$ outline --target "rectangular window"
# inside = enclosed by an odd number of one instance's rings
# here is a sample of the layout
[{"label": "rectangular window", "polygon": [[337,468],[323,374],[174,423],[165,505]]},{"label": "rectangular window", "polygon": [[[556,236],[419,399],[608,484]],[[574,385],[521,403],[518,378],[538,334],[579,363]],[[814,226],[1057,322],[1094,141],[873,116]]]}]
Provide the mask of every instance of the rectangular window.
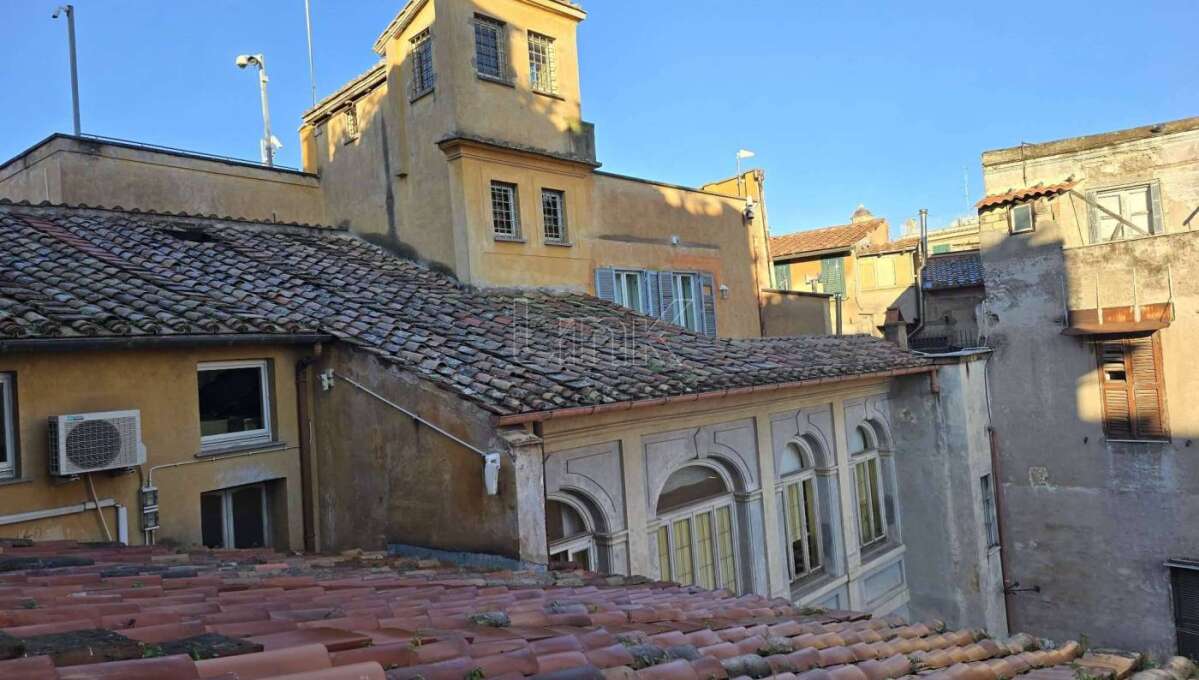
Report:
[{"label": "rectangular window", "polygon": [[269,517],[268,495],[265,484],[254,484],[201,494],[201,532],[204,545],[211,548],[252,548],[269,547],[271,532]]},{"label": "rectangular window", "polygon": [[429,29],[424,29],[410,40],[411,48],[410,58],[412,63],[411,97],[414,99],[425,94],[434,88],[436,78],[433,63],[432,37]]},{"label": "rectangular window", "polygon": [[715,559],[714,540],[711,513],[704,512],[696,516],[696,546],[697,560],[696,569],[697,579],[696,584],[704,588],[713,589],[716,583],[715,572]]},{"label": "rectangular window", "polygon": [[684,584],[692,584],[691,519],[683,519],[674,522],[673,529],[673,536],[674,540],[672,570],[678,582]]},{"label": "rectangular window", "polygon": [[497,239],[516,240],[520,238],[520,226],[517,189],[516,185],[492,180],[490,190],[494,234]]},{"label": "rectangular window", "polygon": [[503,80],[507,79],[506,70],[506,57],[504,49],[505,35],[505,27],[504,23],[491,18],[476,14],[474,21],[475,43],[475,64],[477,73],[482,76]]},{"label": "rectangular window", "polygon": [[1155,184],[1151,184],[1094,192],[1088,197],[1092,203],[1090,210],[1092,221],[1091,234],[1094,242],[1103,242],[1149,235],[1160,232],[1159,202]]},{"label": "rectangular window", "polygon": [[691,274],[675,274],[674,279],[674,323],[690,330],[697,332],[701,331],[695,288],[695,277]]},{"label": "rectangular window", "polygon": [[791,290],[790,277],[790,271],[789,264],[774,264],[775,288],[781,290]]},{"label": "rectangular window", "polygon": [[818,569],[821,563],[820,559],[819,538],[813,479],[810,478],[789,483],[784,487],[785,521],[785,530],[791,547],[790,554],[790,570],[792,578],[799,578],[807,575]]},{"label": "rectangular window", "polygon": [[344,141],[348,143],[358,139],[360,135],[356,105],[356,103],[351,102],[344,111]]},{"label": "rectangular window", "polygon": [[659,580],[668,581],[672,580],[672,573],[670,563],[669,530],[665,525],[658,529],[657,536],[659,567]]},{"label": "rectangular window", "polygon": [[881,491],[878,458],[873,457],[854,464],[854,476],[859,523],[860,543],[862,547],[872,544],[885,538],[886,531],[881,504]]},{"label": "rectangular window", "polygon": [[202,448],[207,450],[267,443],[272,440],[268,366],[266,361],[242,361],[202,364],[198,368],[198,400]]},{"label": "rectangular window", "polygon": [[545,240],[563,244],[566,240],[566,221],[564,191],[543,189],[541,194],[542,200],[542,215]]},{"label": "rectangular window", "polygon": [[1017,233],[1030,232],[1034,230],[1034,218],[1033,207],[1031,203],[1025,203],[1014,206],[1009,213],[1011,233]]},{"label": "rectangular window", "polygon": [[994,547],[999,545],[999,541],[994,492],[991,475],[987,474],[980,477],[980,486],[985,536],[988,547]]},{"label": "rectangular window", "polygon": [[641,273],[633,271],[616,271],[615,276],[616,283],[614,299],[616,303],[639,313],[645,313],[643,302]]},{"label": "rectangular window", "polygon": [[718,554],[719,576],[719,586],[734,592],[738,591],[736,568],[734,553],[733,535],[730,506],[724,506],[715,509]]},{"label": "rectangular window", "polygon": [[1169,440],[1160,340],[1160,335],[1156,333],[1147,337],[1123,338],[1096,342],[1096,352],[1103,408],[1104,430],[1107,437],[1113,439],[1148,440]]},{"label": "rectangular window", "polygon": [[11,374],[0,374],[0,479],[4,479],[14,477],[16,473],[16,455],[15,436],[16,420],[14,412],[13,382]]},{"label": "rectangular window", "polygon": [[554,38],[529,31],[528,39],[530,78],[530,84],[533,90],[545,93],[554,94],[558,92],[555,42]]}]

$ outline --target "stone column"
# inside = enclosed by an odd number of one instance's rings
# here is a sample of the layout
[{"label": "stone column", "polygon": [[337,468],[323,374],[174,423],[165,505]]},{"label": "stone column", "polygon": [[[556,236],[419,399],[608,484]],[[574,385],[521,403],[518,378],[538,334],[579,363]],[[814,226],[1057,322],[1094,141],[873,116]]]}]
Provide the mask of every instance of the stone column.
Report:
[{"label": "stone column", "polygon": [[766,538],[764,516],[763,494],[760,489],[749,493],[735,494],[736,506],[741,535],[740,545],[742,552],[739,557],[742,565],[741,571],[743,580],[742,591],[747,593],[751,592],[769,597],[768,565],[766,559]]},{"label": "stone column", "polygon": [[[522,429],[516,428],[499,431],[499,436],[507,446],[507,453],[500,466],[510,465],[514,476],[515,508],[518,526],[519,552],[521,561],[536,565],[548,565],[548,551],[545,512],[546,502],[544,487],[544,469],[542,439]],[[508,475],[501,468],[501,480]]]}]

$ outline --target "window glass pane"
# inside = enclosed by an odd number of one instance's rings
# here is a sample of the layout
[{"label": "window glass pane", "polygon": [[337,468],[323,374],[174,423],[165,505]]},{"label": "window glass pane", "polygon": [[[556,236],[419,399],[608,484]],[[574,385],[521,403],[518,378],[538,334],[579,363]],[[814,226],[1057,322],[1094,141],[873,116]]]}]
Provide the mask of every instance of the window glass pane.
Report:
[{"label": "window glass pane", "polygon": [[514,185],[498,182],[491,182],[491,198],[493,217],[493,225],[494,233],[498,236],[514,238],[519,236],[519,220],[517,210],[516,188]]},{"label": "window glass pane", "polygon": [[851,454],[864,452],[868,447],[868,440],[865,433],[859,425],[851,431],[849,435],[848,447]]},{"label": "window glass pane", "polygon": [[698,330],[698,319],[695,296],[693,276],[684,274],[675,276],[675,303],[676,307],[675,318],[677,324],[690,330]]},{"label": "window glass pane", "polygon": [[544,236],[547,240],[564,241],[565,237],[564,195],[561,191],[542,190],[542,212],[544,228]]},{"label": "window glass pane", "polygon": [[699,466],[689,466],[681,469],[672,474],[664,486],[657,505],[657,511],[659,515],[700,500],[719,496],[728,493],[724,483],[714,471],[708,468]]},{"label": "window glass pane", "polygon": [[664,526],[657,531],[657,539],[659,563],[659,580],[668,581],[672,579],[672,571],[670,567],[670,554],[668,538],[668,528]]},{"label": "window glass pane", "polygon": [[412,88],[414,96],[424,93],[434,86],[434,76],[432,58],[432,41],[430,32],[426,30],[411,39],[412,49],[411,55],[413,72]]},{"label": "window glass pane", "polygon": [[266,430],[263,398],[262,369],[257,366],[198,371],[199,407],[202,436]]},{"label": "window glass pane", "polygon": [[232,513],[234,548],[254,548],[266,546],[266,532],[264,512],[264,489],[261,485],[230,490]]},{"label": "window glass pane", "polygon": [[528,39],[530,75],[530,82],[533,89],[544,92],[557,93],[556,70],[556,57],[553,38],[535,33],[530,32]]},{"label": "window glass pane", "polygon": [[805,527],[801,520],[801,510],[802,502],[800,485],[796,483],[786,486],[786,511],[785,515],[787,524],[788,533],[791,543],[791,556],[793,572],[797,576],[806,573],[805,558],[804,533]]},{"label": "window glass pane", "polygon": [[865,468],[866,462],[855,464],[854,468],[860,535],[860,542],[864,544],[869,542],[872,536],[871,523],[871,512],[869,506],[869,495],[867,475]]},{"label": "window glass pane", "polygon": [[715,575],[715,554],[713,542],[713,532],[711,514],[706,512],[696,516],[697,578],[697,584],[705,588],[714,589],[716,584]]},{"label": "window glass pane", "polygon": [[498,78],[502,77],[500,36],[502,31],[501,26],[495,22],[478,16],[475,21],[476,57],[476,66],[478,73]]},{"label": "window glass pane", "polygon": [[719,557],[720,577],[720,586],[735,591],[737,590],[737,583],[730,509],[726,507],[716,508],[717,544]]},{"label": "window glass pane", "polygon": [[813,569],[821,565],[820,554],[820,538],[814,484],[814,480],[808,479],[803,481],[803,495],[805,504],[804,513],[809,555],[809,568]]},{"label": "window glass pane", "polygon": [[1028,204],[1013,206],[1011,215],[1013,232],[1020,232],[1032,230],[1033,226],[1032,206]]},{"label": "window glass pane", "polygon": [[793,443],[787,445],[783,453],[779,473],[781,475],[785,475],[800,471],[804,468],[802,455],[799,447]]},{"label": "window glass pane", "polygon": [[640,274],[635,272],[620,272],[617,274],[618,280],[618,303],[639,313],[643,312],[642,305]]},{"label": "window glass pane", "polygon": [[581,535],[587,533],[586,525],[579,513],[569,506],[551,499],[547,504],[546,516],[547,530],[547,537],[550,542]]},{"label": "window glass pane", "polygon": [[12,462],[10,458],[8,439],[8,425],[10,404],[8,395],[9,383],[5,380],[0,380],[0,472],[7,472],[11,467]]},{"label": "window glass pane", "polygon": [[219,548],[224,547],[223,533],[224,529],[223,492],[201,494],[201,519],[202,541],[205,546],[211,548]]},{"label": "window glass pane", "polygon": [[881,487],[879,481],[878,459],[872,459],[868,463],[870,494],[874,532],[873,538],[881,537],[885,532],[885,525],[882,517],[881,502]]},{"label": "window glass pane", "polygon": [[673,555],[673,567],[675,580],[682,584],[693,584],[693,578],[691,547],[692,543],[690,519],[684,519],[674,522],[673,527],[674,548]]}]

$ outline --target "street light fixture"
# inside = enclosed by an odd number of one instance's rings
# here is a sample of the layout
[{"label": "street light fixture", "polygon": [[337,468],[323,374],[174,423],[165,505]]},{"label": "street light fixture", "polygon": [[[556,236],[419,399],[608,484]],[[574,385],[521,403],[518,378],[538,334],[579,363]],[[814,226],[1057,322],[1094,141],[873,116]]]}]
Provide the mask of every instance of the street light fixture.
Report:
[{"label": "street light fixture", "polygon": [[67,18],[72,95],[73,115],[73,125],[74,135],[79,136],[81,132],[78,86],[75,31],[74,16],[74,7],[70,3],[56,8],[51,17],[56,20],[64,12]]},{"label": "street light fixture", "polygon": [[260,54],[244,54],[236,57],[235,63],[240,70],[252,65],[257,67],[259,76],[261,102],[264,130],[264,134],[260,144],[262,163],[268,166],[273,166],[275,150],[283,147],[271,133],[267,87],[268,79],[266,71],[264,56]]}]

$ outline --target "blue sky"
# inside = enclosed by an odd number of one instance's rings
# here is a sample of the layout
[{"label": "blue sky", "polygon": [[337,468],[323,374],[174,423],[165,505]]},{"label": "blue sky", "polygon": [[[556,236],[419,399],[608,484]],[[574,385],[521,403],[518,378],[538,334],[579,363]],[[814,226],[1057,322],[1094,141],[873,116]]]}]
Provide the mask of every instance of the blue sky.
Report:
[{"label": "blue sky", "polygon": [[[1199,66],[1193,46],[1199,3],[1192,0],[1019,2],[986,5],[964,2],[804,2],[793,0],[589,0],[580,35],[584,117],[597,125],[598,156],[607,170],[689,185],[733,175],[737,148],[757,151],[755,163],[765,168],[772,231],[779,233],[844,222],[859,202],[891,220],[893,228],[925,206],[935,227],[967,212],[965,172],[971,201],[982,197],[978,155],[986,149],[1129,127],[1199,114]],[[82,114],[85,132],[256,160],[260,121],[255,78],[232,65],[238,52],[264,52],[268,61],[274,131],[284,144],[279,162],[298,166],[296,128],[310,100],[302,0],[207,1],[77,0]],[[50,19],[55,2],[0,0],[0,158],[8,158],[54,131],[71,130],[65,21]],[[321,97],[373,63],[372,42],[404,0],[312,0],[318,91]]]}]

